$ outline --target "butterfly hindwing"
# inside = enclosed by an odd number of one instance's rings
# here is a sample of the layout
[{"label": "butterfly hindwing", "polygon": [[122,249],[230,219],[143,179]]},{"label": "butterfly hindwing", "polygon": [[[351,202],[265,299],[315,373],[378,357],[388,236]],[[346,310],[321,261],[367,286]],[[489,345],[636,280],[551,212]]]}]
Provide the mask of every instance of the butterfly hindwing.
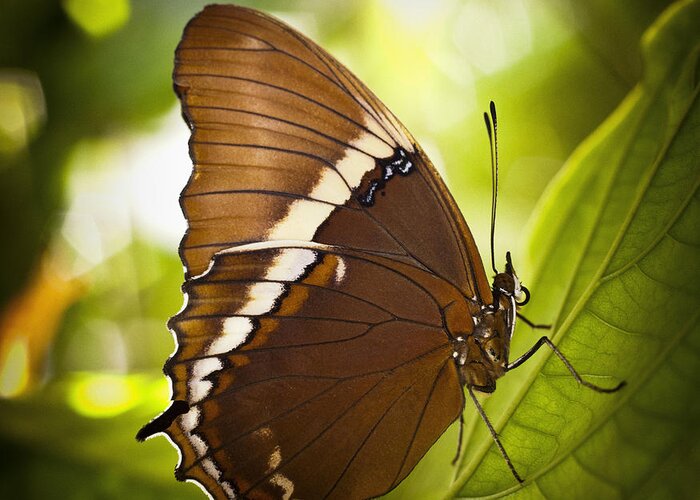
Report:
[{"label": "butterfly hindwing", "polygon": [[179,338],[178,350],[165,366],[174,383],[173,399],[189,401],[190,411],[177,419],[167,432],[182,450],[183,460],[178,468],[178,477],[195,479],[223,498],[235,490],[249,498],[274,498],[292,495],[296,498],[362,498],[385,493],[403,479],[462,409],[463,400],[450,340],[444,329],[441,311],[460,291],[420,269],[389,260],[314,244],[307,246],[250,245],[216,255],[211,271],[186,283],[187,306],[169,322]]}]

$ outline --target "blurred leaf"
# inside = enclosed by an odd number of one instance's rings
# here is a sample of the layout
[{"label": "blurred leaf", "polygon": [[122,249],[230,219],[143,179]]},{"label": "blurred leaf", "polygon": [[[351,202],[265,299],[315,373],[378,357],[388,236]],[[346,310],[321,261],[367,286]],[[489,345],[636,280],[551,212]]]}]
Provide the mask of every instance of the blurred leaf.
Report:
[{"label": "blurred leaf", "polygon": [[0,400],[0,446],[3,451],[3,479],[0,483],[0,498],[54,498],[77,499],[110,498],[150,499],[163,498],[178,500],[203,498],[202,494],[196,486],[175,482],[172,469],[177,461],[177,453],[164,438],[151,440],[146,445],[135,442],[134,435],[140,426],[165,404],[162,398],[153,396],[162,392],[163,378],[131,375],[131,380],[144,388],[140,395],[144,403],[114,418],[89,418],[78,415],[63,403],[74,385],[89,377],[76,375],[55,382],[30,399],[12,401]]},{"label": "blurred leaf", "polygon": [[176,103],[171,83],[172,55],[185,23],[202,4],[180,0],[168,2],[133,2],[130,20],[116,31],[97,39],[88,36],[70,20],[59,2],[9,0],[3,3],[0,19],[0,68],[20,68],[39,80],[45,101],[46,121],[26,149],[12,155],[0,155],[0,213],[3,226],[13,239],[13,245],[0,246],[0,260],[10,263],[0,284],[0,306],[25,283],[41,251],[53,235],[63,207],[63,176],[69,152],[78,142],[87,137],[106,136],[131,128],[148,126],[153,118],[162,114]]},{"label": "blurred leaf", "polygon": [[[543,351],[503,381],[500,389],[485,405],[515,465],[527,481],[520,489],[484,428],[477,424],[468,435],[468,448],[461,472],[451,491],[465,497],[516,493],[519,498],[542,497],[631,497],[654,490],[661,497],[688,490],[684,485],[697,485],[698,453],[691,450],[700,440],[698,388],[700,368],[700,331],[697,305],[700,301],[700,263],[698,226],[700,211],[697,135],[700,128],[697,70],[700,42],[700,2],[683,1],[668,9],[647,33],[644,42],[645,75],[615,113],[575,153],[543,201],[531,239],[528,272],[534,297],[525,313],[533,320],[555,324],[553,339],[585,378],[609,388],[625,378],[630,385],[615,395],[599,394],[578,386],[559,359]],[[519,328],[511,353],[522,353],[534,340],[527,328]],[[696,461],[689,467],[680,466],[691,458]]]},{"label": "blurred leaf", "polygon": [[36,383],[44,374],[46,352],[55,340],[55,335],[61,323],[65,311],[85,293],[87,287],[79,278],[67,278],[60,266],[50,255],[45,254],[40,264],[24,290],[13,298],[0,318],[0,397],[9,397],[19,394]]},{"label": "blurred leaf", "polygon": [[[598,59],[614,79],[619,80],[624,86],[631,87],[637,81],[641,72],[641,55],[639,51],[639,39],[643,32],[660,13],[673,2],[668,0],[631,0],[611,2],[607,0],[589,0],[585,2],[574,0],[545,0],[551,7],[559,12],[563,20],[577,32],[583,44],[594,58]],[[611,18],[616,21],[611,23]]]}]

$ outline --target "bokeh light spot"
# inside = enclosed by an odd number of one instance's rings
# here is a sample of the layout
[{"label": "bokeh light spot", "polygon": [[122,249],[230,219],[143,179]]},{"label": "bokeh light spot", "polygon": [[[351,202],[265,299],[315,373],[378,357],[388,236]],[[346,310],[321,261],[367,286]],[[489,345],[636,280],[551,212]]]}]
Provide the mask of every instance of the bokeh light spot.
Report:
[{"label": "bokeh light spot", "polygon": [[43,123],[46,116],[44,96],[40,81],[35,73],[22,70],[2,70],[0,74],[0,153],[9,154],[20,151],[26,147],[32,137]]},{"label": "bokeh light spot", "polygon": [[130,14],[130,5],[129,0],[64,0],[62,3],[65,11],[71,20],[85,32],[91,36],[98,38],[108,35],[118,30],[128,21]]},{"label": "bokeh light spot", "polygon": [[465,3],[454,27],[454,41],[464,58],[480,73],[488,75],[504,70],[529,55],[532,49],[532,28],[531,15],[528,10],[527,3],[521,0],[513,0],[497,2],[483,0]]},{"label": "bokeh light spot", "polygon": [[140,377],[112,374],[80,374],[72,385],[68,395],[68,402],[75,412],[86,417],[99,418],[104,418],[116,416],[130,409],[139,402]]},{"label": "bokeh light spot", "polygon": [[5,398],[10,398],[21,394],[27,386],[29,379],[29,365],[28,350],[26,342],[24,338],[17,338],[11,344],[0,360],[0,397]]}]

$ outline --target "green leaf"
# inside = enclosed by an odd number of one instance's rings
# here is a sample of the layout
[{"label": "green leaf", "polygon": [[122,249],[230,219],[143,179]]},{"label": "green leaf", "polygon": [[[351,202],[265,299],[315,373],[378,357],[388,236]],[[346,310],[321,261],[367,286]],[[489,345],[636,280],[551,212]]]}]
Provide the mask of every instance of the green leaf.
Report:
[{"label": "green leaf", "polygon": [[[700,329],[698,325],[700,297],[700,216],[698,135],[700,128],[700,105],[698,101],[698,55],[700,51],[700,1],[682,1],[669,8],[646,33],[643,42],[645,76],[608,120],[579,147],[548,191],[534,218],[528,258],[514,262],[533,293],[533,300],[522,312],[536,322],[551,322],[554,326],[550,336],[585,379],[610,388],[625,379],[629,384],[616,394],[601,394],[579,386],[556,356],[544,349],[499,383],[499,389],[484,405],[516,468],[527,481],[519,487],[484,427],[473,415],[466,428],[467,449],[449,496],[471,497],[512,495],[518,498],[607,498],[654,495],[659,498],[689,496],[699,484],[697,471],[700,467],[697,447],[700,442]],[[536,333],[521,323],[515,335],[511,356],[517,356],[534,343]]]}]

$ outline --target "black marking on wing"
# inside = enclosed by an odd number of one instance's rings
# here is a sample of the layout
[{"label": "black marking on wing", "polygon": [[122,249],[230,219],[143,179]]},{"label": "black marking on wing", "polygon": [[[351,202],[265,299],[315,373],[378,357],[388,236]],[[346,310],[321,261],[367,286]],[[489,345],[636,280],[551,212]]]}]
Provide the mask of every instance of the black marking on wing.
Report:
[{"label": "black marking on wing", "polygon": [[386,185],[397,173],[403,176],[409,175],[414,169],[414,164],[403,148],[395,148],[394,155],[388,158],[380,159],[376,159],[377,168],[381,169],[381,175],[377,178],[370,180],[368,187],[357,196],[358,201],[365,207],[370,207],[374,205],[376,193],[385,189]]},{"label": "black marking on wing", "polygon": [[177,417],[188,412],[190,408],[189,404],[185,401],[179,400],[174,400],[166,410],[141,428],[136,435],[136,439],[141,442],[155,434],[165,431]]}]

